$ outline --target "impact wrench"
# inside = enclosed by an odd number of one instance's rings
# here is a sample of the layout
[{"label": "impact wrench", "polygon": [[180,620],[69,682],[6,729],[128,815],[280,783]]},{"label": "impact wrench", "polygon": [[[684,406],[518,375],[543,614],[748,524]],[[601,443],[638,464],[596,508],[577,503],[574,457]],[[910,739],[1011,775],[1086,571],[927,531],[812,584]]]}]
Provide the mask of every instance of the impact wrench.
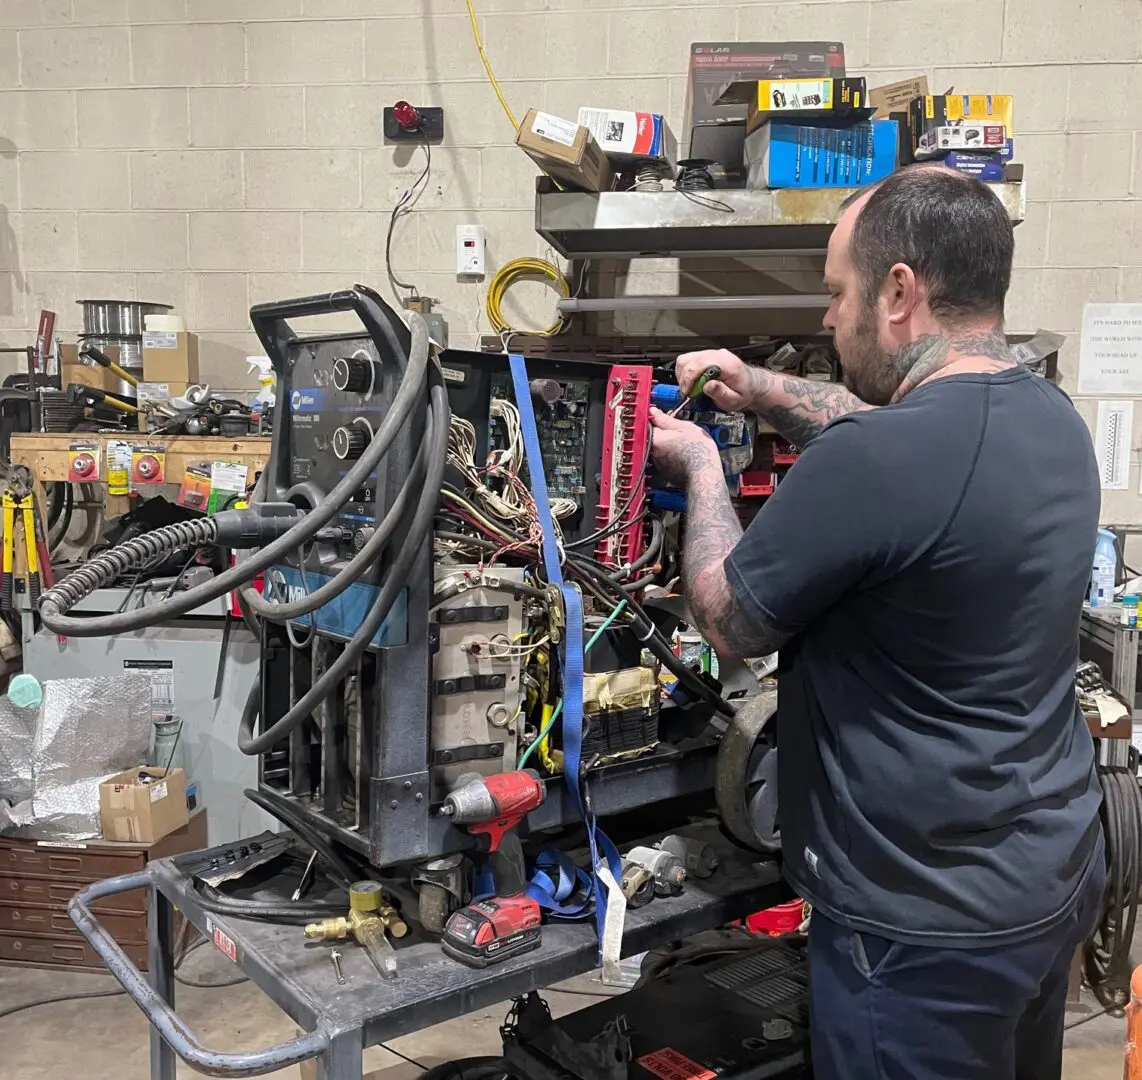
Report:
[{"label": "impact wrench", "polygon": [[541,915],[539,903],[526,894],[527,878],[521,843],[515,829],[521,819],[544,802],[546,789],[538,774],[529,770],[518,770],[475,779],[447,796],[439,813],[450,818],[455,825],[465,825],[488,854],[495,890],[494,895],[474,901],[451,915],[441,938],[445,954],[469,966],[483,968],[540,947]]}]

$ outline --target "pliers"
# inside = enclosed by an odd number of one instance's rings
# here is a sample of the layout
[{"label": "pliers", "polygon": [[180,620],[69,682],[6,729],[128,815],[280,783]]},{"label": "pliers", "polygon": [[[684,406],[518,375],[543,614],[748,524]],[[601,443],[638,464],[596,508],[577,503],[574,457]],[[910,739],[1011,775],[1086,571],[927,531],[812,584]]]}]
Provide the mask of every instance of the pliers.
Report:
[{"label": "pliers", "polygon": [[23,466],[13,466],[6,470],[5,485],[0,502],[2,511],[3,548],[0,566],[0,610],[14,610],[14,587],[16,512],[20,511],[20,522],[23,530],[27,568],[27,591],[31,605],[35,608],[41,596],[41,572],[49,589],[53,583],[45,530],[39,515],[34,492],[34,478],[30,470]]}]

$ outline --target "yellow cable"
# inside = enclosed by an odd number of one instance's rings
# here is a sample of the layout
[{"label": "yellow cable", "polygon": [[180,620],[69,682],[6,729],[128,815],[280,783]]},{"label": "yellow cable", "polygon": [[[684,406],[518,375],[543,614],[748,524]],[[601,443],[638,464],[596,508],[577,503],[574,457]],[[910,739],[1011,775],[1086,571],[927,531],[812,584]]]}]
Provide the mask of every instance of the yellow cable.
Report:
[{"label": "yellow cable", "polygon": [[486,310],[494,331],[499,335],[521,333],[547,337],[554,336],[562,332],[568,323],[561,314],[546,330],[523,330],[512,327],[503,316],[502,303],[508,289],[519,280],[526,278],[537,278],[551,283],[563,298],[569,298],[572,292],[571,283],[558,267],[550,262],[536,258],[519,258],[509,262],[499,269],[491,280],[486,297]]},{"label": "yellow cable", "polygon": [[506,99],[496,78],[482,40],[478,26],[476,13],[473,6],[472,0],[466,0],[467,8],[476,45],[488,77],[498,100],[513,128],[513,132],[518,131],[519,124]]}]

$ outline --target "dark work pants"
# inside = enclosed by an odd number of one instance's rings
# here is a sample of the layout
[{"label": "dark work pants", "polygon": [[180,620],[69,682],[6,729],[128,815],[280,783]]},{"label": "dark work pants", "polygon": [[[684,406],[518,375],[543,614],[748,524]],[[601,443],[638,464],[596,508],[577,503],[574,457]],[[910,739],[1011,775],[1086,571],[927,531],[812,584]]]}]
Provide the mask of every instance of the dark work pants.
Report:
[{"label": "dark work pants", "polygon": [[1085,886],[1083,899],[1075,913],[1043,935],[1013,945],[976,949],[932,948],[893,942],[871,934],[851,931],[813,911],[809,933],[813,1074],[816,1080],[1056,1080],[1060,1079],[1065,1000],[1070,965],[1075,951],[1096,923],[1102,897],[1103,875],[1100,867]]}]

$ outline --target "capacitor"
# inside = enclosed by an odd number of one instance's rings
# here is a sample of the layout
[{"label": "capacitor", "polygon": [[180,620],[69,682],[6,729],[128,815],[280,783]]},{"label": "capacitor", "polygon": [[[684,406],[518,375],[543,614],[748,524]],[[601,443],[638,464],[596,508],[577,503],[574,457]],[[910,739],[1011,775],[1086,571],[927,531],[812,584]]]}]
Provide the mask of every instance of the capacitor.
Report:
[{"label": "capacitor", "polygon": [[626,859],[647,869],[654,876],[656,896],[672,896],[680,893],[687,877],[687,873],[680,860],[669,852],[649,847],[637,847],[626,853]]},{"label": "capacitor", "polygon": [[716,850],[711,844],[689,837],[673,834],[666,837],[656,845],[658,849],[669,853],[677,858],[690,876],[701,879],[709,878],[716,872],[719,862]]},{"label": "capacitor", "polygon": [[536,378],[529,381],[529,388],[532,396],[546,405],[551,406],[561,398],[563,393],[563,387],[557,380],[549,378]]}]

